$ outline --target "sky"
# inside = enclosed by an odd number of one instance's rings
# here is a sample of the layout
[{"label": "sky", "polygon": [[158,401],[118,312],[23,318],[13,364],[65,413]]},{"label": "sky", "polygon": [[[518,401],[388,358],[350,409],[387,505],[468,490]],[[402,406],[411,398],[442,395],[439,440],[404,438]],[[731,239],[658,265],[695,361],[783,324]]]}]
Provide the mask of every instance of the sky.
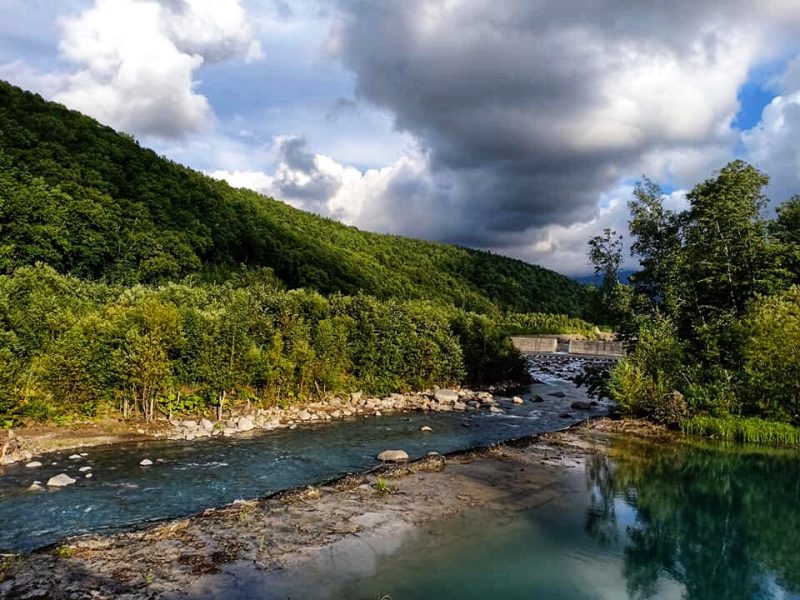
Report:
[{"label": "sky", "polygon": [[253,189],[298,207],[365,229],[484,248],[575,275],[587,274],[586,241],[607,227],[626,231],[627,203],[636,181],[645,175],[661,184],[672,208],[685,207],[685,192],[736,157],[749,161],[772,177],[768,192],[774,206],[800,191],[800,1],[790,0],[427,0],[0,0],[0,78],[95,117],[172,159],[239,186]]}]

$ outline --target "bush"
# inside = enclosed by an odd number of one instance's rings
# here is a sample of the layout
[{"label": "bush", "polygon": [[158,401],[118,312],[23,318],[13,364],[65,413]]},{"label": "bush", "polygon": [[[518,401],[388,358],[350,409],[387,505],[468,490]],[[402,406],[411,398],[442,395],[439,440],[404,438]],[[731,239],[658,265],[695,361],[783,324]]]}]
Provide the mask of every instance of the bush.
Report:
[{"label": "bush", "polygon": [[786,423],[775,422],[757,418],[749,418],[730,416],[722,417],[696,416],[681,422],[681,430],[686,434],[715,438],[719,440],[760,444],[791,445],[796,446],[800,445],[800,429]]}]

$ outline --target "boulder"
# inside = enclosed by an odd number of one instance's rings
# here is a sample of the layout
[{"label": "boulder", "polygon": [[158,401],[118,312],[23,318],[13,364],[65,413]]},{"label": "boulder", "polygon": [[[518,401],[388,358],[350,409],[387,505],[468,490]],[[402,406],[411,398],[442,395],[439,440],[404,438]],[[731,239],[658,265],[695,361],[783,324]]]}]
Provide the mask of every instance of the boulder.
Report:
[{"label": "boulder", "polygon": [[30,491],[40,491],[44,489],[40,484],[41,483],[34,481],[27,489]]},{"label": "boulder", "polygon": [[302,410],[299,414],[299,419],[302,421],[309,421],[311,418],[311,413],[310,413],[306,410]]},{"label": "boulder", "polygon": [[194,420],[185,420],[181,422],[181,426],[188,429],[195,429],[197,426],[197,422]]},{"label": "boulder", "polygon": [[398,462],[407,461],[409,458],[408,454],[402,450],[386,450],[377,455],[377,459],[381,461],[388,462]]},{"label": "boulder", "polygon": [[462,411],[466,410],[467,406],[464,402],[458,401],[453,404],[454,411],[455,410]]},{"label": "boulder", "polygon": [[488,410],[492,413],[502,413],[504,412],[503,409],[496,406],[491,406]]},{"label": "boulder", "polygon": [[245,416],[240,418],[238,425],[238,429],[243,432],[250,431],[254,428],[254,424],[252,420],[248,417]]},{"label": "boulder", "polygon": [[515,396],[512,398],[512,402],[515,404],[523,404],[524,402],[522,398],[517,396]]},{"label": "boulder", "polygon": [[47,485],[53,487],[64,487],[75,483],[77,481],[66,474],[62,473],[53,477],[52,477],[47,481]]},{"label": "boulder", "polygon": [[38,461],[31,461],[25,465],[25,467],[30,468],[34,468],[41,467],[42,463]]},{"label": "boulder", "polygon": [[153,463],[153,461],[147,458],[140,461],[140,466],[151,466]]},{"label": "boulder", "polygon": [[429,426],[422,426],[420,429],[421,432],[431,432],[434,430]]},{"label": "boulder", "polygon": [[237,433],[238,429],[232,428],[226,426],[222,431],[222,435],[225,437],[229,437]]},{"label": "boulder", "polygon": [[443,403],[447,403],[451,404],[459,400],[458,392],[452,390],[446,389],[439,389],[434,394],[434,399],[438,402]]},{"label": "boulder", "polygon": [[571,403],[571,408],[578,410],[591,410],[592,406],[590,402],[586,401],[578,400]]}]

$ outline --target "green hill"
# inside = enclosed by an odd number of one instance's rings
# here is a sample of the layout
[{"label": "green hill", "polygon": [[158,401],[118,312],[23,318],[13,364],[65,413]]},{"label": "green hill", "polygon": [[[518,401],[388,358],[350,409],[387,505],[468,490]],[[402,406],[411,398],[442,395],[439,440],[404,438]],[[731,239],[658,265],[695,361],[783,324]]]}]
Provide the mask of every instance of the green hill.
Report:
[{"label": "green hill", "polygon": [[197,273],[201,278],[223,279],[244,267],[270,267],[288,288],[307,287],[323,292],[366,293],[380,298],[426,299],[485,313],[499,309],[582,314],[585,301],[585,288],[560,274],[517,260],[455,246],[365,232],[299,210],[248,190],[236,189],[140,147],[135,140],[81,114],[0,81],[0,273],[8,274],[21,266],[42,262],[77,278],[126,284],[166,282]]}]

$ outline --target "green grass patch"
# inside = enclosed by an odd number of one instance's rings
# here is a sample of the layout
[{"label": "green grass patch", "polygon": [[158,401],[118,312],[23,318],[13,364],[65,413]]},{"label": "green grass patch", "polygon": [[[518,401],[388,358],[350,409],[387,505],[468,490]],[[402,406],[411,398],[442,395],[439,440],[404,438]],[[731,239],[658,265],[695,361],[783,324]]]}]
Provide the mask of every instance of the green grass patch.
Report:
[{"label": "green grass patch", "polygon": [[720,440],[758,444],[800,446],[800,429],[787,423],[771,421],[757,418],[696,416],[681,422],[681,429],[684,434],[708,437]]}]

